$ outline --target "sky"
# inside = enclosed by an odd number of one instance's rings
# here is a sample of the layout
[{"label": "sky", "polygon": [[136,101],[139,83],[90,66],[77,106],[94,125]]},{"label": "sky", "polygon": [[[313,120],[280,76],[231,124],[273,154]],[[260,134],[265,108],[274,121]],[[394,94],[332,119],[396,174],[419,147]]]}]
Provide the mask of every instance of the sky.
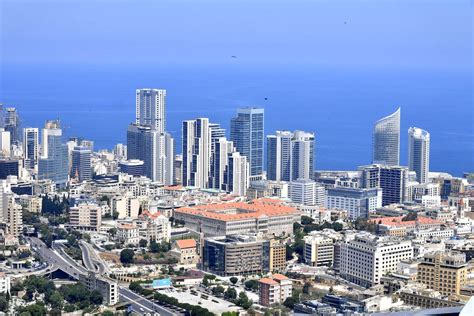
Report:
[{"label": "sky", "polygon": [[1,0],[0,4],[1,46],[0,54],[2,65],[71,63],[80,64],[144,64],[151,63],[174,64],[216,64],[228,61],[233,54],[243,63],[256,64],[318,64],[355,67],[421,67],[457,69],[472,69],[472,0],[362,0],[262,1],[232,0],[220,1],[100,0]]}]

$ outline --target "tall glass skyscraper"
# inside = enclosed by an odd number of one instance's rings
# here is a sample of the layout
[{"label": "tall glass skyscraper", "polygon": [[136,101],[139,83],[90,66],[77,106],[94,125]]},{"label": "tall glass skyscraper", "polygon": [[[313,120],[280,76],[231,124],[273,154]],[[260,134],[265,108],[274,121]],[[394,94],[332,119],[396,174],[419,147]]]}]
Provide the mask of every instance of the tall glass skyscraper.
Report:
[{"label": "tall glass skyscraper", "polygon": [[166,129],[166,121],[165,117],[166,103],[166,90],[158,89],[136,89],[136,125],[149,126],[153,129],[161,133],[164,133]]},{"label": "tall glass skyscraper", "polygon": [[6,113],[4,125],[5,130],[10,132],[11,138],[11,143],[13,144],[17,144],[21,142],[20,121],[18,114],[15,108],[11,107],[7,108],[6,109]]},{"label": "tall glass skyscraper", "polygon": [[63,187],[67,184],[69,169],[69,157],[67,145],[62,142],[62,132],[59,121],[47,121],[43,130],[43,137],[41,159],[39,159],[38,168],[38,179],[50,179],[55,182],[58,187]]},{"label": "tall glass skyscraper", "polygon": [[23,129],[23,149],[25,161],[25,167],[33,169],[37,163],[38,159],[39,149],[39,133],[38,128],[33,128],[29,127]]},{"label": "tall glass skyscraper", "polygon": [[76,146],[72,151],[72,163],[70,177],[75,178],[81,182],[91,180],[92,176],[91,163],[91,158],[92,152],[90,148],[83,146]]},{"label": "tall glass skyscraper", "polygon": [[250,166],[250,176],[259,176],[263,174],[264,144],[264,108],[242,108],[237,110],[237,116],[231,120],[231,124],[230,139],[232,140],[237,151],[248,159]]},{"label": "tall glass skyscraper", "polygon": [[399,165],[400,147],[400,114],[401,110],[399,107],[396,112],[377,121],[374,128],[373,139],[373,163],[376,163],[390,165]]},{"label": "tall glass skyscraper", "polygon": [[410,127],[408,131],[409,136],[408,145],[408,153],[409,171],[415,171],[417,176],[417,181],[420,183],[425,183],[428,181],[430,148],[430,134],[426,131],[416,127]]}]

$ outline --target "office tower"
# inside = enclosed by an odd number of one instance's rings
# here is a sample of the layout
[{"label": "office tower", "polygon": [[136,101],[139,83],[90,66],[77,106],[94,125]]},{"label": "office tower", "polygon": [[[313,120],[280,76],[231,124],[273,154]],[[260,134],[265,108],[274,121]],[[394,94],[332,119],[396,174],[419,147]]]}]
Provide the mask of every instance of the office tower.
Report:
[{"label": "office tower", "polygon": [[114,146],[114,153],[117,159],[118,158],[119,160],[123,159],[126,159],[127,157],[127,146],[123,144],[119,143]]},{"label": "office tower", "polygon": [[319,184],[309,179],[298,179],[290,183],[290,198],[293,203],[301,204],[308,206],[314,206],[325,207],[325,188]]},{"label": "office tower", "polygon": [[208,118],[198,118],[194,120],[184,121],[182,127],[182,156],[183,161],[182,168],[182,185],[187,186],[193,186],[201,188],[208,188],[209,186],[211,155],[211,135]]},{"label": "office tower", "polygon": [[381,278],[387,274],[397,270],[397,264],[401,261],[406,261],[413,258],[413,249],[411,241],[392,240],[388,238],[384,238],[366,233],[362,233],[355,236],[355,239],[346,242],[341,245],[340,264],[340,273],[341,277],[353,283],[367,288],[380,283]]},{"label": "office tower", "polygon": [[226,191],[232,194],[241,196],[245,196],[250,183],[249,165],[247,157],[243,156],[238,152],[233,152],[228,154],[228,163],[226,167],[225,175]]},{"label": "office tower", "polygon": [[416,171],[416,180],[420,183],[426,183],[428,180],[429,167],[430,149],[430,134],[426,131],[419,128],[414,127],[410,127],[408,131],[409,136],[408,145],[408,153],[409,171]]},{"label": "office tower", "polygon": [[271,135],[267,136],[267,179],[278,181],[290,181],[300,179],[310,179],[314,178],[314,134],[301,131],[290,132],[288,131],[277,131],[275,135]]},{"label": "office tower", "polygon": [[445,253],[441,251],[425,254],[422,262],[418,264],[417,282],[424,284],[429,288],[437,291],[446,296],[453,295],[459,295],[462,286],[466,284],[468,277],[466,258],[465,254],[459,253]]},{"label": "office tower", "polygon": [[314,179],[314,134],[301,131],[295,131],[293,135],[292,142],[292,147],[291,162],[292,166],[291,171],[291,180],[302,179]]},{"label": "office tower", "polygon": [[166,129],[166,121],[165,117],[166,103],[166,90],[156,89],[136,89],[136,124],[144,126],[150,126],[152,130],[156,130],[160,133],[164,133]]},{"label": "office tower", "polygon": [[19,117],[15,108],[10,107],[6,109],[5,123],[4,126],[5,130],[10,132],[11,138],[11,143],[16,145],[20,143],[21,141],[20,126],[20,122]]},{"label": "office tower", "polygon": [[136,159],[129,159],[131,160],[127,160],[119,162],[119,168],[120,172],[128,174],[134,176],[142,176],[143,174],[143,165],[144,165],[143,161]]},{"label": "office tower", "polygon": [[91,163],[91,157],[92,153],[90,148],[83,146],[76,146],[72,151],[72,163],[71,168],[70,177],[78,180],[81,182],[91,180],[92,176]]},{"label": "office tower", "polygon": [[365,218],[369,218],[369,214],[376,211],[376,209],[382,207],[382,189],[376,188],[366,189],[339,187],[327,188],[326,201],[326,208],[331,209],[347,211],[347,215],[350,220],[355,220],[360,217]]},{"label": "office tower", "polygon": [[277,181],[291,181],[291,149],[292,143],[293,133],[286,131],[277,131],[275,135],[267,135],[267,179]]},{"label": "office tower", "polygon": [[376,164],[365,166],[359,167],[360,175],[360,188],[382,188],[382,206],[393,204],[397,204],[405,202],[408,198],[408,168],[400,166],[392,166]]},{"label": "office tower", "polygon": [[18,159],[4,158],[0,158],[0,179],[5,179],[9,176],[14,176],[19,177],[19,161]]},{"label": "office tower", "polygon": [[377,121],[374,128],[373,137],[373,163],[399,166],[400,144],[400,114],[401,110],[399,107],[396,112]]},{"label": "office tower", "polygon": [[33,128],[29,127],[23,129],[23,153],[25,161],[25,167],[31,169],[35,168],[38,161],[39,153],[39,132],[38,128]]},{"label": "office tower", "polygon": [[62,143],[62,133],[59,120],[47,121],[43,130],[42,141],[42,148],[41,157],[38,163],[38,179],[42,180],[45,179],[49,179],[56,183],[57,186],[64,187],[68,181],[69,167],[69,157],[68,146]]},{"label": "office tower", "polygon": [[94,150],[94,141],[90,140],[88,140],[82,139],[78,144],[83,147],[84,147],[88,148],[91,152],[91,154]]},{"label": "office tower", "polygon": [[0,128],[0,157],[10,157],[11,153],[11,133],[2,128]]},{"label": "office tower", "polygon": [[224,176],[226,168],[228,164],[229,154],[235,151],[232,141],[228,141],[224,136],[213,142],[213,148],[211,162],[211,174],[210,187],[221,190],[226,190],[225,185]]},{"label": "office tower", "polygon": [[128,160],[137,159],[143,161],[143,175],[146,176],[152,180],[166,185],[173,184],[173,172],[172,168],[174,156],[174,144],[170,134],[166,133],[161,133],[148,126],[141,126],[133,124],[130,124],[127,131],[127,156]]},{"label": "office tower", "polygon": [[230,140],[232,140],[237,151],[248,159],[250,166],[250,174],[254,179],[259,177],[263,174],[264,138],[264,108],[243,108],[237,110],[237,116],[231,120]]}]

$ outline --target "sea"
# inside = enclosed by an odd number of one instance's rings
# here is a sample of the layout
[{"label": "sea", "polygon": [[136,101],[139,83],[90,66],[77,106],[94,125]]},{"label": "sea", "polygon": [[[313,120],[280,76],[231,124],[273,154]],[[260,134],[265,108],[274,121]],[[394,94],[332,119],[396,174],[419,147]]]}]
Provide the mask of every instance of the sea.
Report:
[{"label": "sea", "polygon": [[81,64],[1,65],[0,103],[17,108],[23,127],[42,127],[47,119],[61,119],[65,137],[74,136],[94,140],[96,149],[112,149],[116,143],[126,143],[126,128],[135,117],[135,89],[140,88],[159,88],[167,90],[167,129],[176,139],[176,152],[181,153],[181,121],[204,116],[228,129],[238,107],[263,107],[265,111],[265,134],[272,134],[277,130],[302,130],[314,132],[316,136],[316,170],[355,170],[358,166],[370,163],[372,155],[372,133],[374,122],[401,107],[401,164],[407,165],[407,152],[408,128],[414,126],[427,130],[431,135],[431,171],[443,171],[457,176],[474,171],[474,113],[472,69],[460,70],[393,67],[357,67],[278,64],[270,65],[247,65],[236,62],[226,64],[196,65],[116,64]]}]

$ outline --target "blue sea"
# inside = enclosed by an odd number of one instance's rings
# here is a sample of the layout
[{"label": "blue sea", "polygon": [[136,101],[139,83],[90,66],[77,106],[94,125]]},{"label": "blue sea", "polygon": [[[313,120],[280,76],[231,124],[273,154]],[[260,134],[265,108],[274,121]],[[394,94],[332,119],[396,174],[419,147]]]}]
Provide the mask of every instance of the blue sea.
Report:
[{"label": "blue sea", "polygon": [[67,136],[78,136],[94,140],[96,149],[105,148],[111,149],[117,143],[126,143],[126,126],[135,119],[135,88],[163,88],[167,90],[167,127],[177,140],[177,152],[180,152],[181,120],[205,117],[228,128],[237,107],[256,106],[265,107],[265,132],[270,134],[277,130],[304,130],[316,133],[316,169],[351,170],[371,162],[372,127],[376,120],[395,111],[398,106],[402,107],[401,164],[407,164],[407,131],[410,126],[422,127],[431,133],[431,171],[447,171],[455,175],[474,171],[474,112],[472,74],[470,70],[458,71],[397,68],[361,68],[278,65],[270,66],[245,65],[234,63],[207,66],[145,65],[53,65],[19,66],[3,65],[1,70],[0,101],[6,106],[17,107],[23,126],[41,127],[47,119],[61,119]]}]

